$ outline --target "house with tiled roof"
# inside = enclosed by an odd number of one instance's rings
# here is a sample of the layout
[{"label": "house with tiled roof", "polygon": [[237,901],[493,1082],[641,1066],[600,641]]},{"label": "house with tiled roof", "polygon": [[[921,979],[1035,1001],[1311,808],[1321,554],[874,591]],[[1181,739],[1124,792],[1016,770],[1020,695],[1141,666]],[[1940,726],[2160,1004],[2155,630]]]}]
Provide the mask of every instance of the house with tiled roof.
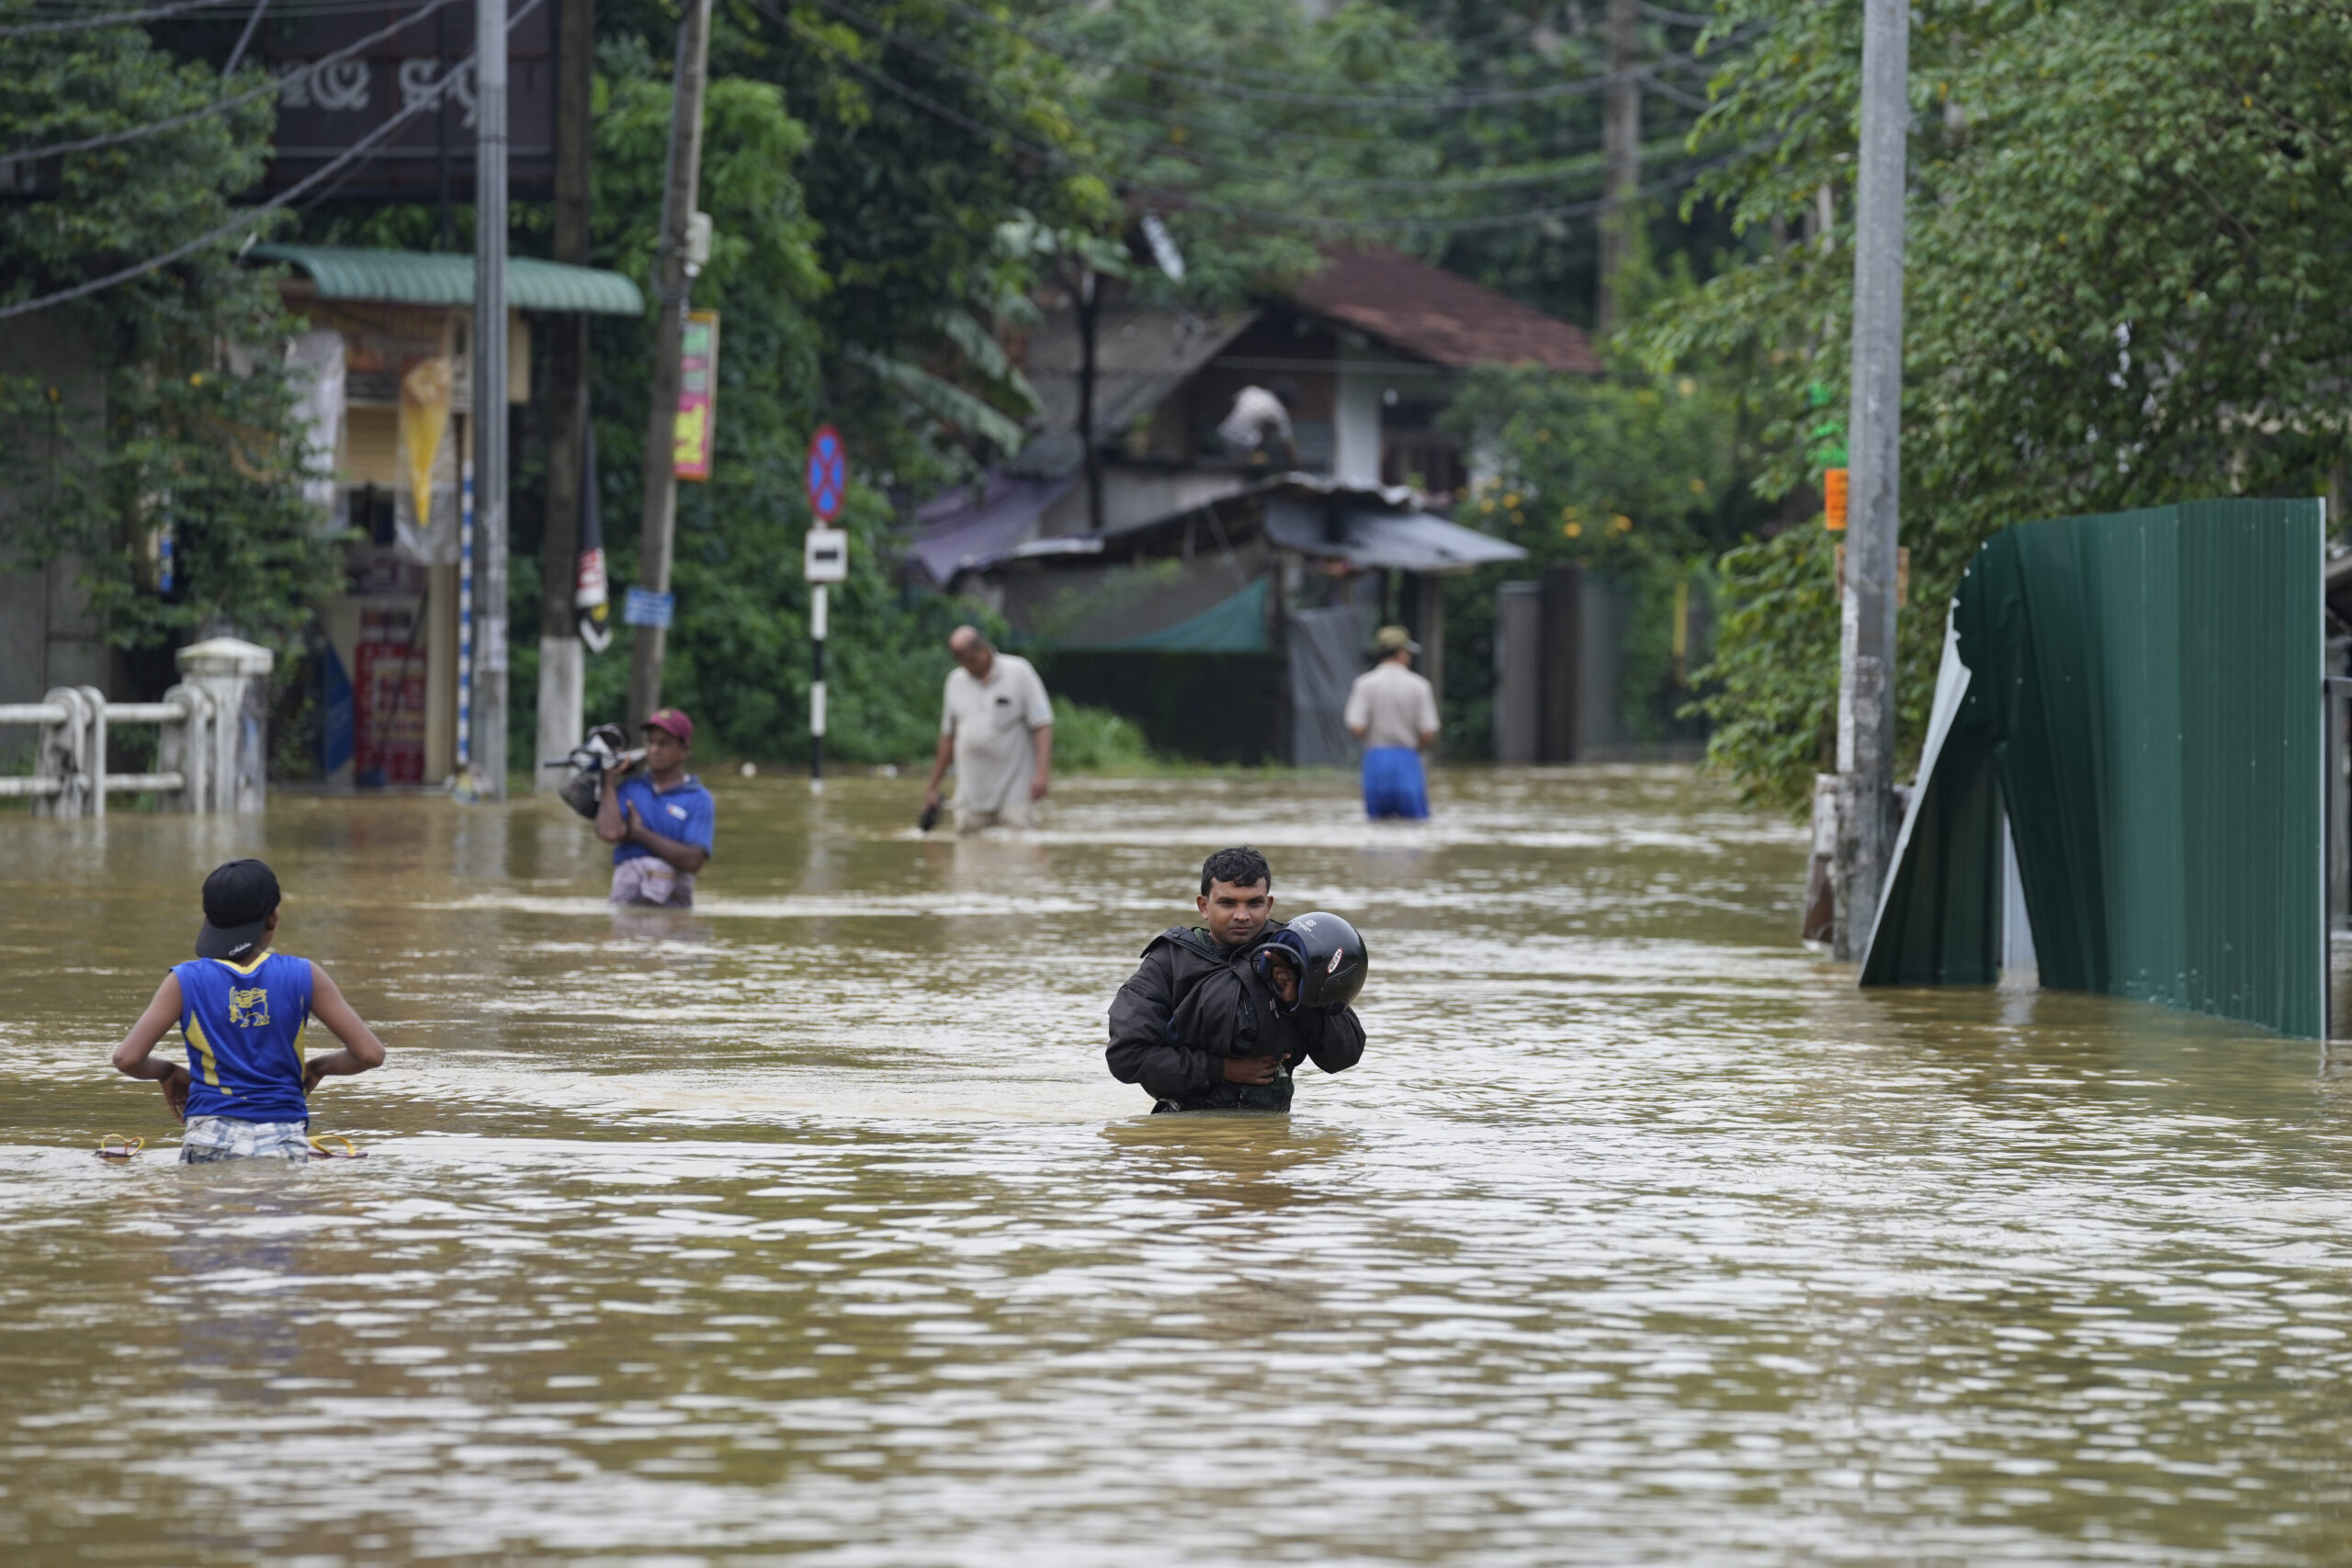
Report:
[{"label": "house with tiled roof", "polygon": [[[1443,686],[1443,576],[1522,558],[1525,552],[1445,516],[1472,481],[1473,458],[1442,419],[1465,373],[1484,366],[1526,366],[1562,374],[1598,375],[1601,367],[1586,333],[1458,276],[1389,250],[1341,251],[1287,294],[1231,313],[1195,313],[1106,294],[1094,314],[1091,356],[1071,302],[1052,310],[1012,352],[1042,404],[1035,439],[975,486],[945,493],[920,510],[906,559],[918,578],[989,602],[1050,666],[1058,689],[1132,713],[1159,744],[1198,754],[1307,762],[1341,761],[1350,747],[1337,711],[1378,619],[1401,617],[1424,645],[1423,668]],[[1250,387],[1280,392],[1290,411],[1290,450],[1233,453],[1218,430]],[[1091,428],[1081,436],[1082,366],[1093,362]],[[1089,441],[1101,505],[1089,493]],[[1247,714],[1235,693],[1264,700]]]}]

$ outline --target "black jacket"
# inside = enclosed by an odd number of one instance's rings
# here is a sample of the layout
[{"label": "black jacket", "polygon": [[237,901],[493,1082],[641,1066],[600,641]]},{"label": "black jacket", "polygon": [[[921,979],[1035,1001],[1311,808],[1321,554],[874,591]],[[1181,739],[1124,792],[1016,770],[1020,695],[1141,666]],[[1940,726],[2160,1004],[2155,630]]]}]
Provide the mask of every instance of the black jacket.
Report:
[{"label": "black jacket", "polygon": [[[1157,1099],[1192,1107],[1243,1102],[1222,1075],[1227,1057],[1281,1055],[1285,1066],[1310,1059],[1326,1073],[1339,1073],[1361,1060],[1366,1037],[1351,1008],[1335,1013],[1284,1009],[1247,961],[1247,949],[1223,950],[1203,929],[1174,928],[1155,938],[1144,951],[1139,969],[1120,989],[1110,1009],[1107,1064],[1119,1081],[1139,1084]],[[1267,932],[1283,929],[1283,921],[1269,921]]]}]

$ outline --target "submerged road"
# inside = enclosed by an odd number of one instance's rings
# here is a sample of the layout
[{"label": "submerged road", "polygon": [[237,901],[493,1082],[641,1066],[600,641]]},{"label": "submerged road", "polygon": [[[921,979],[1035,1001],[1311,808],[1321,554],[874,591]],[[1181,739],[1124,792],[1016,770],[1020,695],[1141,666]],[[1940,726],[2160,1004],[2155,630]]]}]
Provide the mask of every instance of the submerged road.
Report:
[{"label": "submerged road", "polygon": [[[1804,842],[1677,770],[1446,774],[1433,826],[1375,831],[1339,780],[1057,781],[1048,829],[1020,844],[919,840],[905,781],[726,781],[703,908],[688,917],[607,912],[600,846],[559,806],[277,798],[264,822],[116,815],[101,825],[0,817],[0,1550],[8,1562],[990,1565],[1997,1562],[2291,1563],[2352,1556],[2352,1103],[2323,1050],[2100,998],[1989,992],[1865,994],[1793,941]],[[1364,1064],[1331,1078],[1304,1070],[1292,1118],[1162,1118],[1102,1067],[1103,1008],[1150,933],[1185,919],[1202,855],[1246,838],[1272,859],[1279,913],[1329,907],[1358,921],[1373,947]],[[108,1072],[105,1052],[193,938],[202,873],[236,853],[265,854],[287,887],[280,946],[325,964],[392,1052],[386,1070],[321,1089],[313,1125],[356,1138],[370,1157],[294,1171],[179,1168],[159,1094]],[[91,1157],[109,1132],[150,1139],[127,1168]]]}]

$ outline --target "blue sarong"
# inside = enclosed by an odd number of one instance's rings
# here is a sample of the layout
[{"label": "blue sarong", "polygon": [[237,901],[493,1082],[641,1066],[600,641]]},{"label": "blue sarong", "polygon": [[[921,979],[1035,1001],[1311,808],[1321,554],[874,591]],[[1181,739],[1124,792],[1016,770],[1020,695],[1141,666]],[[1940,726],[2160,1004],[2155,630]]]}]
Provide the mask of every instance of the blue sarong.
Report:
[{"label": "blue sarong", "polygon": [[1430,814],[1422,763],[1417,749],[1400,746],[1370,748],[1363,753],[1362,780],[1365,809],[1369,818],[1425,819]]}]

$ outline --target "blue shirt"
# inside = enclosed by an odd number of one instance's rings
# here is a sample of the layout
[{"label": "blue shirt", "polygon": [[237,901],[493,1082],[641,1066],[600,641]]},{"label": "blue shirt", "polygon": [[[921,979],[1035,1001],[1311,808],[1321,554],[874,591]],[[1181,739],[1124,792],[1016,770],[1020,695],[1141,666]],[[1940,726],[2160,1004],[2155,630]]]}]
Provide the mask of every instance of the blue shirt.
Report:
[{"label": "blue shirt", "polygon": [[[644,826],[661,836],[702,848],[707,855],[713,848],[716,805],[707,789],[692,774],[670,791],[656,791],[648,776],[639,773],[622,782],[617,799],[624,827],[628,821],[628,809],[633,803]],[[653,851],[637,842],[625,840],[613,848],[613,863],[653,854]]]},{"label": "blue shirt", "polygon": [[309,960],[266,951],[249,966],[217,959],[196,959],[173,966],[182,992],[181,1029],[186,1041],[191,1085],[186,1111],[188,1116],[219,1116],[254,1122],[308,1121],[299,1037],[311,1013],[312,970]]}]

